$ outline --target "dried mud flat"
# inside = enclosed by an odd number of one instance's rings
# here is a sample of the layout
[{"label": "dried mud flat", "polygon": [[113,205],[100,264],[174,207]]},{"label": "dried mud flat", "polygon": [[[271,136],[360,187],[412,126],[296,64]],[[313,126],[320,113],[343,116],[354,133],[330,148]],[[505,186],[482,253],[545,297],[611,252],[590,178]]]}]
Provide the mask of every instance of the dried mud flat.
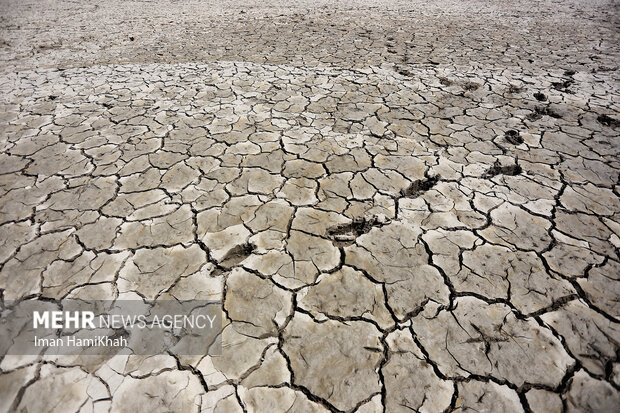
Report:
[{"label": "dried mud flat", "polygon": [[7,356],[0,361],[0,410],[11,412],[439,412],[443,411],[536,412],[612,412],[620,404],[618,351],[620,339],[619,60],[619,5],[613,1],[466,1],[445,1],[241,2],[3,1],[0,5],[0,283],[3,300],[125,297],[222,299],[225,318],[222,356],[85,357]]}]

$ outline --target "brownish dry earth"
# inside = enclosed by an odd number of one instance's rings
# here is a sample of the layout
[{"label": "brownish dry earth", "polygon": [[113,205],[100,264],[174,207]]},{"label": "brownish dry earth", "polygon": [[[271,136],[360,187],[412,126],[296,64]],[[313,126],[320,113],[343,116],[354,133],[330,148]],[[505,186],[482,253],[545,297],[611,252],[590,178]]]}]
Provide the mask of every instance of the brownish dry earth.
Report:
[{"label": "brownish dry earth", "polygon": [[[0,290],[3,302],[34,300],[60,305],[67,299],[217,299],[223,302],[222,354],[132,356],[1,356],[0,361],[0,410],[10,412],[468,412],[613,412],[620,403],[620,324],[619,2],[615,1],[299,1],[295,2],[131,1],[0,1]],[[0,345],[4,355],[14,344]]]}]

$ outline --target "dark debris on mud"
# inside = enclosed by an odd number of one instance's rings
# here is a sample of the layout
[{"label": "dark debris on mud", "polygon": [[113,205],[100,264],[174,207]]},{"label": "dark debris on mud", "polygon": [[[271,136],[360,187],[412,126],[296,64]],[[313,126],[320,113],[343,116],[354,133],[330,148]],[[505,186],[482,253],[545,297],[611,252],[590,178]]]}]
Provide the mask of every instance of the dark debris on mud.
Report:
[{"label": "dark debris on mud", "polygon": [[509,130],[507,131],[506,131],[504,136],[506,140],[510,143],[514,145],[518,145],[523,143],[524,141],[522,137],[520,136],[520,132],[516,130]]},{"label": "dark debris on mud", "polygon": [[605,114],[602,114],[597,117],[597,121],[602,124],[606,126],[612,127],[616,127],[620,125],[620,121],[609,116]]},{"label": "dark debris on mud", "polygon": [[370,217],[358,217],[353,219],[351,223],[334,226],[327,229],[327,235],[333,240],[335,244],[342,246],[351,244],[360,236],[369,232],[373,227],[380,227],[389,223],[391,220],[383,215],[374,215]]},{"label": "dark debris on mud", "polygon": [[429,190],[438,183],[441,178],[438,174],[421,180],[417,180],[413,182],[410,186],[405,189],[401,190],[401,196],[410,198],[414,198],[420,195]]},{"label": "dark debris on mud", "polygon": [[507,165],[503,166],[496,162],[483,176],[483,178],[489,179],[498,175],[515,176],[521,174],[522,170],[521,166],[516,163],[511,165]]}]

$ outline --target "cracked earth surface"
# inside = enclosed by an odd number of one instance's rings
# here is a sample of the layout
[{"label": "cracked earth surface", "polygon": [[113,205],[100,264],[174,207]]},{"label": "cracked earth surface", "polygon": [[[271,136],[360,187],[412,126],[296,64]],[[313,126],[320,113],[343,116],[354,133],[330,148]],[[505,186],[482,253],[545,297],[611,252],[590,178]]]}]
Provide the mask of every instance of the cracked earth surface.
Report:
[{"label": "cracked earth surface", "polygon": [[620,266],[618,3],[613,1],[357,1],[331,3],[318,1],[284,2],[45,2],[2,1],[0,17],[0,284],[3,300],[119,299],[129,297],[222,300],[225,319],[222,356],[5,356],[0,363],[0,410],[12,412],[406,412],[475,411],[502,412],[611,412],[619,406]]}]

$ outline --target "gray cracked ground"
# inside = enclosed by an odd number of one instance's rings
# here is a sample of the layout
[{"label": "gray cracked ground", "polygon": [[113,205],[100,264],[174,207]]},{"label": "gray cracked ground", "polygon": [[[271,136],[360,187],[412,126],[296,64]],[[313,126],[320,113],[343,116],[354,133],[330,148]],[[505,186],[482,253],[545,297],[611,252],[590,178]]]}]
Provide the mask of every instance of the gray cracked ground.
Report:
[{"label": "gray cracked ground", "polygon": [[611,412],[619,405],[620,277],[619,122],[619,7],[617,1],[389,1],[209,2],[27,1],[5,0],[0,3],[0,287],[4,299],[114,298],[134,292],[146,297],[222,298],[226,321],[222,357],[4,357],[0,363],[0,410],[23,412],[326,412],[486,411],[491,412]]}]

